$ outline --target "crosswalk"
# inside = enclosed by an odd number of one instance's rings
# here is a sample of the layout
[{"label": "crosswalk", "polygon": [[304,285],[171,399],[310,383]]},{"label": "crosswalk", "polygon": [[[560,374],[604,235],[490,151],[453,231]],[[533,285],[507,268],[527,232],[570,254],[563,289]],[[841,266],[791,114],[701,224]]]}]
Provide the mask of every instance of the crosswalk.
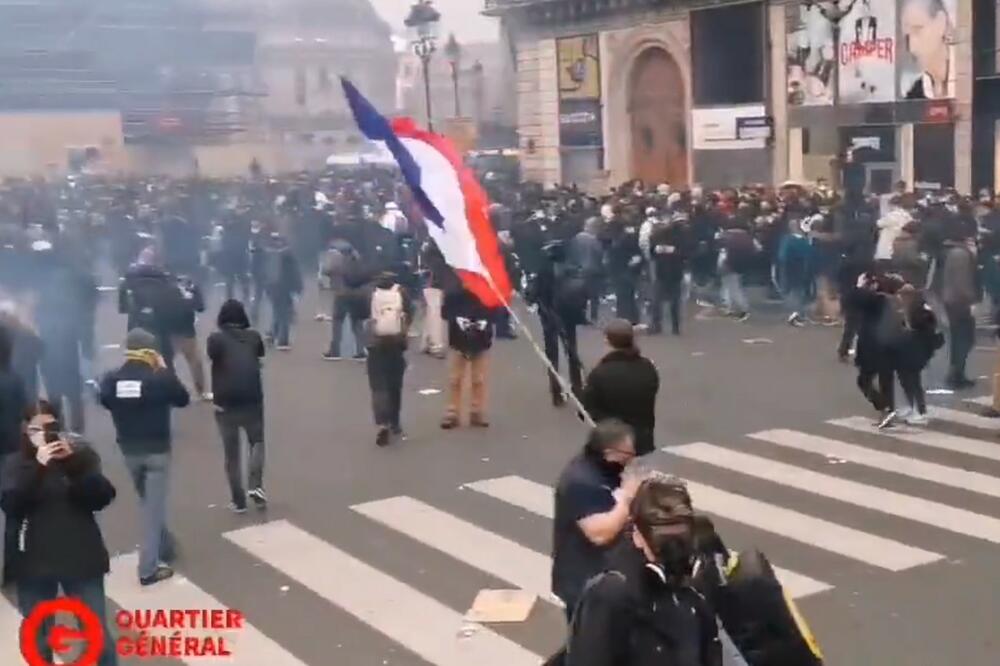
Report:
[{"label": "crosswalk", "polygon": [[[696,442],[669,447],[656,456],[656,465],[668,470],[680,460],[696,509],[742,527],[736,548],[754,547],[753,534],[766,538],[778,574],[791,596],[818,600],[837,591],[837,578],[827,567],[834,557],[877,576],[887,576],[955,558],[955,540],[926,538],[920,546],[898,538],[915,527],[988,544],[1000,544],[1000,503],[994,511],[981,508],[1000,496],[1000,442],[1000,422],[963,409],[933,407],[931,427],[920,429],[904,427],[878,432],[867,417],[835,418],[805,431],[777,428],[746,434],[746,441]],[[351,617],[411,656],[402,662],[445,666],[537,666],[548,653],[538,642],[521,643],[524,634],[498,626],[469,626],[464,615],[479,589],[470,585],[464,602],[434,587],[441,584],[389,558],[380,565],[358,556],[352,545],[360,538],[378,541],[388,536],[422,553],[421,560],[440,562],[442,570],[474,572],[470,580],[529,591],[540,599],[527,624],[540,623],[551,635],[552,650],[560,643],[562,627],[551,622],[559,613],[560,601],[551,595],[548,546],[521,543],[515,535],[497,527],[524,520],[545,526],[554,518],[553,488],[537,480],[512,474],[468,481],[452,493],[430,499],[400,495],[350,506],[361,532],[324,538],[285,518],[221,534],[233,554],[232,566],[250,572],[265,567],[271,574],[309,590],[316,601]],[[153,588],[142,588],[135,582],[136,554],[115,556],[107,581],[106,594],[118,609],[226,608],[213,592],[180,575]],[[241,630],[228,635],[235,656],[219,661],[244,666],[320,666],[301,657],[302,651],[280,643],[266,603]],[[15,637],[20,619],[16,609],[0,596],[0,663],[21,664]],[[866,518],[853,525],[842,524],[846,507]],[[952,498],[964,496],[986,500],[968,508]],[[763,499],[746,488],[781,490]],[[732,489],[718,478],[749,479]],[[494,515],[487,527],[469,515]],[[476,511],[461,506],[475,498]],[[244,584],[252,587],[256,580],[249,575]],[[904,479],[907,493],[897,486]],[[795,548],[774,547],[786,542]]]}]

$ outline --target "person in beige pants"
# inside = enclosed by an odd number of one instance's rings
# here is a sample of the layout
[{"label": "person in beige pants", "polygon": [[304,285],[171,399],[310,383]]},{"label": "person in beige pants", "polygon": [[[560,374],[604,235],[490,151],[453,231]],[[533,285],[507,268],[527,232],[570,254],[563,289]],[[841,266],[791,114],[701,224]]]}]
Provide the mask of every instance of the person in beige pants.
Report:
[{"label": "person in beige pants", "polygon": [[461,422],[462,398],[466,374],[470,377],[470,408],[469,425],[484,428],[490,426],[486,414],[486,405],[489,359],[494,333],[494,313],[479,302],[474,296],[464,291],[457,291],[446,296],[444,311],[448,319],[450,356],[448,376],[448,400],[445,414],[440,425],[445,430],[459,426]]}]

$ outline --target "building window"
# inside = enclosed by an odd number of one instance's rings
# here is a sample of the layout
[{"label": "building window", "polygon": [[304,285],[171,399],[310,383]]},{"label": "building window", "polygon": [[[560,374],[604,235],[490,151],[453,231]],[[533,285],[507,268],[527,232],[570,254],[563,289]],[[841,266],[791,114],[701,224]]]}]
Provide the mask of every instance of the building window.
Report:
[{"label": "building window", "polygon": [[333,84],[327,66],[321,66],[318,71],[317,80],[317,86],[320,91],[325,93],[330,92],[333,88]]},{"label": "building window", "polygon": [[294,75],[294,81],[295,97],[296,103],[300,106],[305,106],[307,102],[306,77],[305,71],[301,68],[296,68]]}]

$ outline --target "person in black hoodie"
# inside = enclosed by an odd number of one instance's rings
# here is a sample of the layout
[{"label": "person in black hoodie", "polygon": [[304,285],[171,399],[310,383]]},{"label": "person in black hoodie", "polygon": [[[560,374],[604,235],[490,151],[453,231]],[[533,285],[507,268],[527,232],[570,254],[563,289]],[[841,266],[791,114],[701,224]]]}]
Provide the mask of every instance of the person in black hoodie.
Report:
[{"label": "person in black hoodie", "polygon": [[[108,628],[103,577],[109,572],[109,555],[94,514],[108,506],[116,497],[116,489],[102,473],[99,456],[81,440],[66,441],[60,437],[60,424],[52,406],[43,401],[27,423],[18,452],[6,458],[0,483],[0,505],[8,520],[18,526],[19,543],[10,567],[16,584],[19,610],[27,618],[39,604],[58,598],[61,587],[64,596],[78,599],[98,617],[104,628],[104,644],[96,666],[114,666],[117,662],[114,639]],[[49,636],[54,624],[51,619],[43,623],[36,640],[40,654],[50,663],[53,659]]]},{"label": "person in black hoodie", "polygon": [[268,245],[264,248],[263,269],[263,278],[265,289],[272,308],[272,324],[269,337],[277,350],[290,351],[290,333],[292,324],[295,318],[295,297],[303,291],[303,285],[301,273],[298,261],[292,251],[286,238],[278,233],[272,233]]},{"label": "person in black hoodie", "polygon": [[[857,384],[862,393],[880,413],[877,425],[880,429],[890,427],[896,422],[896,414],[894,410],[895,380],[899,344],[904,336],[904,317],[901,306],[895,296],[903,283],[898,277],[890,274],[877,275],[865,272],[860,278],[849,299],[848,306],[855,309],[859,317],[859,326],[855,362],[858,371]],[[878,389],[873,385],[877,377]]]},{"label": "person in black hoodie", "polygon": [[173,318],[171,314],[174,310],[173,306],[180,298],[174,278],[156,265],[153,252],[144,251],[137,263],[130,267],[120,282],[118,292],[118,312],[127,315],[127,331],[140,328],[153,334],[157,339],[157,348],[169,367],[172,367],[173,353],[170,338]]},{"label": "person in black hoodie", "polygon": [[460,288],[445,296],[444,312],[448,322],[449,344],[452,351],[449,366],[449,394],[447,410],[441,424],[442,429],[452,429],[460,425],[461,417],[462,390],[467,373],[469,376],[471,397],[469,425],[484,428],[490,426],[485,414],[489,361],[489,352],[493,342],[494,328],[493,324],[494,312],[485,306],[474,296],[465,290]]},{"label": "person in black hoodie", "polygon": [[[29,403],[23,381],[12,368],[12,359],[13,343],[11,333],[0,325],[0,471],[6,460],[17,453],[20,449],[22,433],[22,420]],[[17,546],[17,525],[13,520],[5,521],[3,557],[4,569],[3,581],[9,580],[9,573],[8,569]]]},{"label": "person in black hoodie", "polygon": [[190,398],[186,389],[156,350],[157,339],[149,331],[134,329],[126,337],[126,361],[120,368],[105,375],[100,383],[100,402],[111,413],[117,433],[117,440],[141,501],[143,529],[138,569],[140,584],[151,585],[171,577],[174,572],[168,565],[176,555],[174,540],[167,528],[167,513],[168,485],[171,457],[171,408],[188,406]]},{"label": "person in black hoodie", "polygon": [[[250,497],[260,509],[266,506],[267,498],[263,488],[263,475],[265,459],[263,408],[263,395],[260,360],[266,354],[263,340],[257,331],[251,329],[249,319],[242,303],[231,299],[222,304],[218,317],[218,330],[210,335],[207,342],[207,352],[210,360],[214,402],[216,407],[215,417],[224,446],[225,469],[231,492],[231,509],[238,513],[246,512],[246,496]],[[245,431],[249,446],[248,493],[243,490],[240,432]]]},{"label": "person in black hoodie", "polygon": [[583,404],[595,422],[610,418],[618,418],[634,428],[636,452],[640,455],[651,453],[654,449],[655,405],[660,382],[657,369],[650,360],[642,356],[635,344],[633,327],[629,321],[622,319],[610,321],[605,330],[606,340],[611,350],[593,369],[587,379],[581,398]]},{"label": "person in black hoodie", "polygon": [[695,556],[693,512],[678,493],[674,483],[654,477],[641,484],[630,507],[633,549],[625,543],[610,559],[608,569],[588,583],[574,614],[564,661],[566,666],[722,666],[722,652],[715,614],[704,599],[690,584],[691,567]]}]

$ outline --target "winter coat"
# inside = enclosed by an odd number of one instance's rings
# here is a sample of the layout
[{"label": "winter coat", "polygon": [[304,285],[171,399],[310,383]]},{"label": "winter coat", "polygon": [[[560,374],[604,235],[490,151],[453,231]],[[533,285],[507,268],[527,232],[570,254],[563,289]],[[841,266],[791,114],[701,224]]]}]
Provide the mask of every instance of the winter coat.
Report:
[{"label": "winter coat", "polygon": [[142,361],[128,360],[120,368],[105,375],[100,384],[100,403],[110,411],[116,428],[118,442],[124,454],[164,453],[170,451],[171,437],[171,408],[188,406],[190,399],[188,392],[172,371],[165,369],[155,369]]},{"label": "winter coat", "polygon": [[17,451],[21,443],[23,418],[29,403],[23,380],[14,371],[0,371],[0,456]]},{"label": "winter coat", "polygon": [[655,405],[660,383],[657,369],[652,362],[634,350],[615,350],[606,355],[593,369],[587,378],[582,397],[584,406],[596,422],[609,418],[619,418],[635,430],[635,447],[640,456],[654,451]]},{"label": "winter coat", "polygon": [[259,333],[237,322],[222,322],[218,331],[211,333],[207,341],[207,354],[211,363],[211,373],[214,404],[221,408],[228,408],[259,405],[263,403],[263,391],[261,375],[260,359],[265,355],[264,343]]},{"label": "winter coat", "polygon": [[657,224],[650,232],[648,243],[650,260],[653,267],[655,279],[659,282],[665,284],[676,284],[681,282],[690,252],[690,242],[686,228],[681,223]]},{"label": "winter coat", "polygon": [[946,306],[959,307],[965,307],[970,306],[977,301],[976,272],[975,258],[970,250],[963,245],[956,245],[945,249],[942,277],[942,301]]},{"label": "winter coat", "polygon": [[489,350],[493,344],[495,312],[484,306],[473,296],[462,289],[446,294],[443,307],[443,314],[448,322],[449,345],[451,349],[470,357],[479,355]]},{"label": "winter coat", "polygon": [[894,353],[898,369],[914,371],[918,372],[923,370],[936,352],[944,343],[944,338],[938,330],[938,324],[937,319],[933,311],[922,298],[918,298],[905,309],[905,330]]},{"label": "winter coat", "polygon": [[855,365],[862,371],[875,371],[887,367],[896,367],[895,352],[904,334],[903,318],[889,296],[870,289],[856,288],[849,294],[848,305],[856,309],[861,316],[856,347]]},{"label": "winter coat", "polygon": [[20,453],[7,457],[0,482],[0,505],[9,520],[18,524],[21,546],[15,553],[12,565],[15,579],[49,578],[64,579],[87,579],[105,575],[109,570],[109,555],[94,514],[109,505],[116,496],[115,488],[101,472],[99,455],[82,442],[73,442],[74,454],[63,460],[54,460],[44,467],[33,458]]}]

